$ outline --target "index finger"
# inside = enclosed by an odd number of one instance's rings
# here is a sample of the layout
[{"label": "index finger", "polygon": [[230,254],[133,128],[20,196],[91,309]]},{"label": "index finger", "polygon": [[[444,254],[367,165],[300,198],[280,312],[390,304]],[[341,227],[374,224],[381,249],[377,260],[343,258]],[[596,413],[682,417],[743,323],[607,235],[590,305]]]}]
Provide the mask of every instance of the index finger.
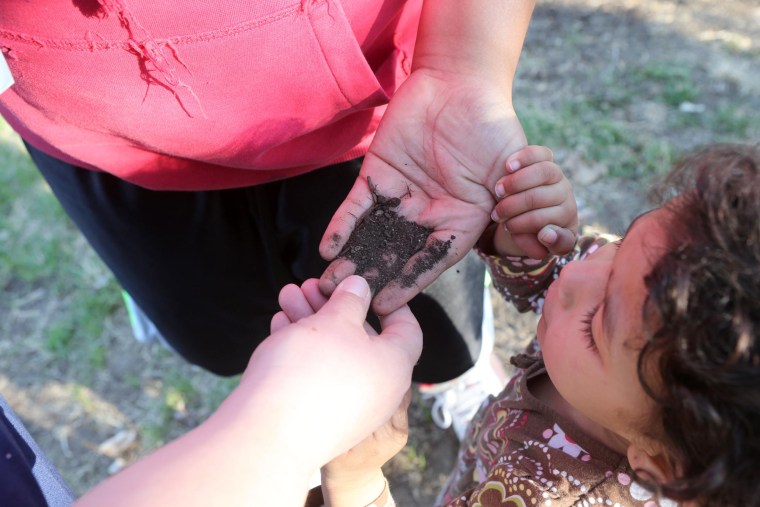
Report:
[{"label": "index finger", "polygon": [[407,305],[404,305],[384,316],[380,317],[382,332],[374,339],[382,339],[384,343],[403,351],[405,357],[409,362],[410,371],[419,358],[422,350],[422,332],[419,323]]},{"label": "index finger", "polygon": [[512,154],[507,158],[506,167],[508,173],[514,172],[526,166],[541,162],[553,161],[553,151],[547,147],[538,145],[531,145],[523,148]]}]

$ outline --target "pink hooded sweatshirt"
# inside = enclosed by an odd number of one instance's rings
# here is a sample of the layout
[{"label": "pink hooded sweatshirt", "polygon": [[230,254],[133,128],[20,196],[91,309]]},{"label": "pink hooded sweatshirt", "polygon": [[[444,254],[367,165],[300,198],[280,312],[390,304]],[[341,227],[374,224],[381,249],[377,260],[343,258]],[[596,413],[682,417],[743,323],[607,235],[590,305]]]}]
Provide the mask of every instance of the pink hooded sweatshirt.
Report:
[{"label": "pink hooded sweatshirt", "polygon": [[364,155],[391,94],[409,74],[421,0],[258,0],[243,2],[188,0],[9,0],[0,2],[0,46],[17,83],[0,96],[0,113],[27,142],[52,156],[89,169],[105,171],[148,189],[201,190],[240,187],[281,179]]}]

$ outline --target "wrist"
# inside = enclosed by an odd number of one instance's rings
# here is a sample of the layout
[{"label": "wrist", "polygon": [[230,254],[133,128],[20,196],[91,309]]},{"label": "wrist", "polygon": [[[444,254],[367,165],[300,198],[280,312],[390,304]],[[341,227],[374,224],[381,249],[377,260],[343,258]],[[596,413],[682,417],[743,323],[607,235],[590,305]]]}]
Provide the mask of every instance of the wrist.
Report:
[{"label": "wrist", "polygon": [[456,0],[441,0],[434,2],[425,0],[423,8],[413,62],[413,69],[424,68],[436,70],[456,69],[460,72],[498,83],[502,87],[511,90],[513,78],[534,5],[534,0],[506,0],[496,3],[489,0],[475,0],[463,3]]},{"label": "wrist", "polygon": [[371,471],[365,472],[334,473],[325,467],[322,471],[322,489],[326,507],[361,507],[371,505],[382,496],[387,487],[387,482],[381,469],[377,468]]},{"label": "wrist", "polygon": [[[290,414],[293,408],[287,406],[282,397],[268,396],[275,389],[265,389],[251,390],[243,383],[234,390],[203,425],[216,426],[216,433],[223,435],[240,435],[237,439],[238,453],[247,454],[254,456],[268,456],[270,460],[282,460],[288,469],[288,476],[295,482],[306,483],[329,458],[319,447],[314,445],[307,432],[303,431],[301,424],[294,424],[294,419]],[[286,457],[298,455],[299,459],[294,461]]]}]

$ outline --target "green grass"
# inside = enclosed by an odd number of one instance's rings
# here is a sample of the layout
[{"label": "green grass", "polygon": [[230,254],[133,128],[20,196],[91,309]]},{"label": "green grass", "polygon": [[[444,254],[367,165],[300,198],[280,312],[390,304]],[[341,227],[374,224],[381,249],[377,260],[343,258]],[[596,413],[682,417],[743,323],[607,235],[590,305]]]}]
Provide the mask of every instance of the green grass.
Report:
[{"label": "green grass", "polygon": [[186,411],[189,405],[195,404],[200,399],[200,395],[191,381],[185,377],[174,372],[167,378],[164,396],[164,403],[167,409],[176,412],[182,412]]},{"label": "green grass", "polygon": [[407,445],[402,451],[403,460],[407,470],[424,470],[427,466],[427,459],[424,452],[413,445]]},{"label": "green grass", "polygon": [[0,253],[3,257],[4,264],[10,264],[10,268],[16,276],[20,276],[25,280],[32,280],[51,275],[58,269],[70,262],[72,258],[67,258],[65,249],[60,248],[62,240],[69,234],[69,230],[61,230],[60,226],[65,219],[65,215],[47,186],[34,167],[17,136],[4,121],[0,120],[0,212],[0,231],[4,240],[4,247]]},{"label": "green grass", "polygon": [[239,382],[239,377],[223,378],[213,377],[207,374],[190,376],[176,368],[171,368],[165,372],[158,384],[159,393],[156,397],[156,403],[142,421],[141,438],[146,449],[152,449],[167,443],[181,434],[188,428],[185,423],[177,423],[192,414],[197,415],[190,421],[191,426],[202,421],[196,417],[202,415],[201,419],[215,410]]},{"label": "green grass", "polygon": [[738,104],[727,104],[719,109],[714,116],[712,120],[712,129],[721,137],[735,137],[744,138],[749,137],[752,131],[760,132],[760,120],[755,112],[747,110]]},{"label": "green grass", "polygon": [[0,122],[0,234],[4,244],[0,252],[0,285],[5,291],[10,287],[46,287],[49,291],[48,297],[53,297],[68,309],[60,314],[47,328],[41,345],[58,360],[69,358],[81,361],[79,370],[82,379],[91,378],[92,372],[88,369],[104,369],[107,362],[107,350],[101,339],[104,323],[121,305],[119,287],[93,252],[83,246],[79,233],[67,217],[27,155],[19,139],[4,122]]},{"label": "green grass", "polygon": [[654,64],[638,69],[638,83],[655,87],[655,94],[666,104],[673,107],[677,107],[684,102],[698,102],[700,91],[693,73],[693,70],[677,63],[667,62],[659,62]]},{"label": "green grass", "polygon": [[[645,180],[668,169],[682,153],[694,147],[690,143],[694,138],[704,142],[756,142],[760,134],[760,118],[746,107],[749,98],[738,95],[718,98],[717,106],[695,113],[681,111],[680,106],[686,102],[699,104],[704,97],[700,84],[704,77],[697,69],[673,62],[655,62],[639,67],[627,67],[624,73],[603,72],[598,78],[605,84],[563,103],[554,110],[547,109],[540,101],[515,105],[529,142],[547,145],[555,149],[566,149],[593,163],[600,163],[607,167],[607,177]],[[654,124],[646,118],[634,120],[642,104],[659,104],[663,118],[660,124]]]},{"label": "green grass", "polygon": [[[67,372],[60,380],[72,383],[76,402],[86,410],[90,405],[89,387],[103,388],[113,350],[105,329],[106,323],[120,315],[123,323],[127,321],[119,285],[71,222],[30,160],[18,136],[0,118],[0,263],[0,312],[11,312],[20,296],[42,290],[45,294],[38,299],[39,312],[53,307],[53,314],[40,314],[47,322],[33,335],[18,336],[5,350],[7,354],[30,354],[55,366],[56,370]],[[145,377],[142,363],[135,363],[133,371],[122,372],[115,384],[120,383],[139,394],[145,407],[144,418],[137,422],[141,436],[141,448],[147,451],[176,437],[189,428],[177,422],[178,413],[191,412],[193,422],[203,418],[217,407],[238,382],[238,378],[218,378],[189,366],[173,354],[157,346],[149,352],[162,367],[160,380]],[[122,323],[124,333],[119,339],[133,340],[129,326]],[[159,390],[155,397],[148,394],[154,388]],[[13,357],[4,357],[4,361],[13,361]],[[77,488],[79,479],[73,479]]]},{"label": "green grass", "polygon": [[553,148],[567,148],[582,155],[586,160],[602,162],[608,167],[608,177],[625,177],[641,179],[659,173],[672,164],[676,150],[665,141],[643,134],[634,127],[619,120],[600,118],[594,102],[581,100],[565,107],[555,114],[533,109],[526,109],[518,111],[528,139],[533,143],[545,144]]},{"label": "green grass", "polygon": [[0,236],[3,246],[0,250],[0,285],[6,286],[13,277],[29,282],[50,277],[72,261],[65,248],[61,248],[61,241],[68,232],[53,224],[60,224],[64,219],[64,214],[57,202],[32,165],[20,144],[4,123],[0,123],[0,213]]}]

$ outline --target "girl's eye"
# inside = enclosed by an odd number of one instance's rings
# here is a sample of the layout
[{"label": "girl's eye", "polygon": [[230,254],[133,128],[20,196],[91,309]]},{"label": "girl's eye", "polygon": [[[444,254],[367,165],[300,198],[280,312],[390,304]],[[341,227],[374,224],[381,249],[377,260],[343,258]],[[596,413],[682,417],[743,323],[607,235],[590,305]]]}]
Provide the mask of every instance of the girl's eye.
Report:
[{"label": "girl's eye", "polygon": [[582,321],[583,326],[581,330],[587,340],[588,344],[588,349],[595,351],[598,351],[597,346],[593,336],[592,329],[592,321],[594,316],[599,309],[599,305],[598,305],[587,313]]}]

